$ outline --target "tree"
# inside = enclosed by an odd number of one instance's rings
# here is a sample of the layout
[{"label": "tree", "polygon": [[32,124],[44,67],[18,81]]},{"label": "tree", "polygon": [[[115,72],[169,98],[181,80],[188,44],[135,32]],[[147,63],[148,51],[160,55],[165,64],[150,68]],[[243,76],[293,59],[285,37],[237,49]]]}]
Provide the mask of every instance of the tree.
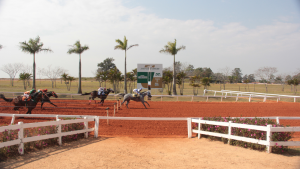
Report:
[{"label": "tree", "polygon": [[132,70],[132,72],[134,76],[134,87],[135,85],[135,81],[137,81],[137,68],[136,68]]},{"label": "tree", "polygon": [[114,59],[112,58],[107,58],[102,62],[97,64],[99,65],[96,65],[100,68],[97,70],[102,71],[106,72],[110,70],[108,69],[114,68],[117,66],[113,63]]},{"label": "tree", "polygon": [[30,80],[32,76],[31,75],[33,74],[26,73],[24,72],[19,74],[19,79],[23,81],[24,89],[25,91],[26,89],[26,85],[27,87],[26,82],[28,83],[29,79]]},{"label": "tree", "polygon": [[221,77],[221,78],[223,82],[223,90],[225,90],[225,84],[228,80],[228,77],[230,73],[230,68],[228,67],[224,67],[226,68],[221,69],[220,72],[222,76]]},{"label": "tree", "polygon": [[36,73],[35,68],[36,68],[35,59],[35,54],[36,54],[42,51],[47,52],[52,52],[52,50],[48,48],[42,48],[44,44],[41,41],[40,43],[40,38],[38,35],[36,39],[29,39],[28,44],[25,40],[25,42],[20,42],[20,47],[23,52],[33,54],[33,86],[31,87],[36,88],[35,81],[35,77]]},{"label": "tree", "polygon": [[199,89],[201,87],[200,82],[200,77],[198,76],[193,76],[188,80],[190,80],[190,84],[189,85],[193,87],[193,94],[196,95],[198,94],[198,87]]},{"label": "tree", "polygon": [[3,47],[0,43],[0,49],[4,48]]},{"label": "tree", "polygon": [[70,77],[67,73],[63,73],[62,75],[61,73],[61,77],[64,81],[66,85],[68,91],[70,91],[71,86],[71,82],[75,80],[75,78],[71,76]]},{"label": "tree", "polygon": [[168,44],[164,46],[165,47],[158,52],[162,53],[166,53],[174,56],[173,63],[173,95],[177,95],[176,90],[176,81],[175,83],[176,78],[175,65],[175,55],[181,50],[185,50],[186,47],[185,46],[181,46],[178,48],[176,48],[176,38],[174,43],[170,42],[168,42]]},{"label": "tree", "polygon": [[1,67],[1,70],[6,73],[10,76],[10,82],[13,87],[14,85],[14,79],[17,73],[22,69],[23,65],[22,63],[16,63],[12,64],[8,64]]},{"label": "tree", "polygon": [[65,72],[67,71],[62,68],[58,66],[54,67],[56,68],[51,68],[51,65],[50,65],[46,68],[48,69],[43,69],[42,75],[43,74],[45,76],[46,76],[51,80],[52,84],[52,88],[54,88],[54,83],[56,88],[56,80]]},{"label": "tree", "polygon": [[207,86],[210,86],[211,78],[207,77],[205,77],[201,79],[201,83],[204,87],[204,89],[207,89]]},{"label": "tree", "polygon": [[262,80],[266,80],[269,84],[274,76],[274,74],[278,72],[277,68],[275,67],[263,67],[261,68],[260,68],[255,72],[256,76],[260,78]]},{"label": "tree", "polygon": [[[171,94],[171,90],[172,82],[173,74],[170,70],[164,69],[163,71],[163,75],[162,82],[165,84],[167,84],[168,89],[167,91],[170,96]],[[170,84],[171,82],[171,86]]]},{"label": "tree", "polygon": [[108,73],[108,77],[111,82],[113,85],[114,90],[116,93],[120,92],[116,89],[118,89],[118,84],[117,86],[118,80],[119,80],[122,73],[117,69],[117,67],[110,69]]},{"label": "tree", "polygon": [[78,94],[81,94],[82,93],[81,84],[81,54],[85,51],[89,49],[89,47],[87,46],[81,46],[80,41],[76,41],[74,45],[69,45],[73,47],[69,49],[67,53],[69,54],[76,53],[74,54],[79,54],[79,79],[78,90]]},{"label": "tree", "polygon": [[237,83],[241,83],[242,79],[242,75],[241,70],[240,68],[235,68],[234,70],[233,68],[231,75],[232,75],[235,82]]},{"label": "tree", "polygon": [[183,95],[184,82],[185,76],[186,78],[186,73],[183,71],[179,72],[176,76],[177,80],[177,83],[179,87],[180,91],[180,95]]},{"label": "tree", "polygon": [[127,41],[126,36],[124,36],[124,40],[123,42],[119,39],[118,39],[115,41],[119,44],[115,46],[114,49],[117,50],[115,49],[124,50],[125,52],[125,59],[124,74],[124,93],[127,94],[127,86],[126,79],[127,81],[126,76],[127,72],[126,65],[127,67],[126,62],[126,54],[127,50],[128,50],[133,47],[136,46],[138,46],[138,44],[131,45],[128,47],[127,48],[127,43],[128,39]]}]

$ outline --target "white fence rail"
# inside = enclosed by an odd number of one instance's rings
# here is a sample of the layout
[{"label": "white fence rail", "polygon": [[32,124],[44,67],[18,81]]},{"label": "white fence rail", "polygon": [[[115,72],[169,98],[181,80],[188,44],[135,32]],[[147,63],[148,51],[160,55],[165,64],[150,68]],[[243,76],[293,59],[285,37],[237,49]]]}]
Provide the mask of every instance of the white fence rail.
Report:
[{"label": "white fence rail", "polygon": [[[222,96],[218,96],[223,98],[223,93],[224,94],[225,94],[224,98],[229,97],[236,97],[236,101],[237,101],[239,97],[249,97],[249,102],[251,102],[251,98],[255,97],[259,98],[263,98],[263,102],[265,102],[267,98],[273,98],[277,99],[277,102],[280,101],[280,98],[293,98],[294,100],[294,102],[296,102],[296,98],[300,98],[300,96],[287,95],[273,94],[264,93],[250,92],[243,92],[239,91],[223,90],[219,91],[215,90],[207,90],[205,89],[203,93],[203,95],[204,97],[207,92],[214,92],[214,97],[218,97],[216,95],[216,93],[221,93],[222,95]],[[236,96],[232,96],[232,95],[232,94],[236,94]],[[230,94],[231,96],[229,96],[227,95]],[[222,99],[221,100],[222,102]]]},{"label": "white fence rail", "polygon": [[[79,133],[85,133],[85,137],[87,137],[87,133],[94,130],[94,137],[98,138],[99,121],[100,119],[113,120],[147,120],[151,121],[156,120],[170,121],[176,120],[187,121],[188,138],[192,138],[192,133],[199,133],[198,138],[200,138],[200,134],[203,134],[226,138],[265,145],[268,147],[268,152],[272,151],[271,150],[271,146],[275,146],[276,143],[283,146],[300,146],[300,141],[276,142],[270,142],[271,132],[300,132],[300,127],[281,127],[261,126],[240,124],[228,122],[219,122],[213,121],[201,120],[201,117],[194,118],[190,118],[164,117],[120,117],[102,116],[80,115],[55,115],[33,114],[4,114],[0,113],[0,118],[1,116],[8,117],[12,117],[11,124],[14,124],[15,117],[51,117],[56,118],[56,121],[48,122],[30,123],[24,124],[20,122],[16,125],[12,125],[0,127],[0,132],[19,129],[19,136],[17,140],[0,143],[0,148],[6,146],[14,145],[19,144],[19,153],[22,154],[24,153],[23,148],[26,142],[41,140],[51,138],[58,138],[58,142],[61,146],[61,136],[71,135]],[[231,127],[237,127],[249,129],[267,131],[267,140],[259,140],[251,138],[236,136],[231,135]],[[52,134],[40,136],[31,137],[23,138],[24,134],[23,133],[24,128],[39,127],[45,126],[49,126],[54,125],[58,126],[58,130],[56,134]],[[203,124],[207,124],[224,126],[228,126],[228,134],[217,133],[205,131],[201,131],[200,126],[198,130],[192,130],[192,122],[194,123]],[[84,129],[68,132],[61,132],[61,125],[63,124],[78,123],[82,122],[84,123]],[[300,120],[300,117],[260,117],[265,118],[274,119],[279,125],[279,119]],[[88,130],[88,122],[93,121],[95,122],[95,127]],[[62,120],[58,119],[63,117],[76,118],[80,118],[82,119],[68,120]],[[245,118],[255,118],[253,117],[242,117]]]},{"label": "white fence rail", "polygon": [[[281,146],[300,146],[300,141],[271,141],[272,136],[272,132],[300,132],[300,127],[272,127],[272,125],[262,126],[244,124],[234,123],[230,122],[232,121],[226,122],[222,122],[205,120],[201,120],[201,118],[197,119],[192,119],[191,121],[195,123],[198,123],[198,130],[192,130],[193,133],[198,133],[198,137],[200,140],[201,134],[203,134],[218,137],[227,138],[229,143],[231,139],[236,140],[247,142],[264,145],[267,146],[267,152],[270,153],[272,149],[272,146],[278,145]],[[232,127],[236,127],[255,130],[266,131],[266,140],[260,140],[252,138],[237,136],[232,135],[231,131]],[[201,124],[206,124],[213,125],[224,126],[228,127],[228,134],[219,133],[207,131],[202,131],[201,128]]]},{"label": "white fence rail", "polygon": [[[94,119],[87,119],[85,116],[84,119],[68,120],[63,120],[59,119],[56,121],[47,122],[31,123],[26,123],[20,122],[16,125],[12,125],[0,127],[0,132],[2,132],[12,130],[19,130],[18,133],[18,139],[1,143],[0,144],[0,148],[8,146],[17,145],[18,143],[19,147],[18,150],[20,154],[24,154],[24,143],[29,142],[47,139],[52,138],[58,138],[58,142],[60,146],[62,143],[62,137],[64,136],[82,133],[85,133],[85,138],[89,137],[88,136],[88,132],[94,131],[95,128],[88,129],[88,122],[90,121],[94,121]],[[27,128],[39,127],[48,126],[52,126],[50,125],[54,125],[58,127],[57,133],[55,134],[51,134],[40,136],[28,137],[24,138],[24,129]],[[66,132],[61,132],[61,125],[66,124],[78,123],[82,123],[83,121],[84,125],[84,129],[83,130],[79,130]]]}]

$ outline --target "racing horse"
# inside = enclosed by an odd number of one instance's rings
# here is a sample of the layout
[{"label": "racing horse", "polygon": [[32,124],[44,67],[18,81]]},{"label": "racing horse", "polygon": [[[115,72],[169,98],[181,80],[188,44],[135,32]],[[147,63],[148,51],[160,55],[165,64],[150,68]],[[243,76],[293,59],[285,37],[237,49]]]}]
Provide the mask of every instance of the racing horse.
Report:
[{"label": "racing horse", "polygon": [[47,102],[51,104],[56,107],[58,107],[50,101],[50,97],[52,96],[56,98],[58,98],[57,94],[53,91],[51,91],[43,93],[41,101],[41,110],[43,105],[46,101]]},{"label": "racing horse", "polygon": [[131,93],[124,95],[126,94],[118,94],[124,96],[124,99],[122,103],[121,102],[121,106],[125,101],[127,101],[126,105],[128,109],[128,105],[130,101],[131,100],[139,102],[143,102],[141,103],[145,106],[146,110],[147,108],[144,103],[144,102],[148,104],[149,106],[150,108],[150,106],[147,101],[144,100],[144,98],[146,95],[151,98],[152,97],[150,92],[148,91],[144,91],[146,92],[141,92],[139,97],[136,97],[132,95],[134,94],[129,94]]},{"label": "racing horse", "polygon": [[92,96],[90,97],[89,98],[90,101],[91,99],[95,101],[96,104],[96,100],[93,99],[98,98],[100,98],[101,99],[100,104],[102,103],[103,106],[103,104],[105,99],[106,99],[110,92],[114,93],[114,90],[113,90],[110,88],[105,91],[104,92],[105,95],[98,95],[98,91],[92,91],[91,93],[85,93],[81,95],[89,95],[89,94]]},{"label": "racing horse", "polygon": [[32,95],[32,99],[27,101],[23,101],[22,98],[24,96],[18,96],[12,99],[6,99],[4,95],[2,94],[0,94],[0,98],[4,99],[7,102],[11,102],[13,103],[15,107],[14,108],[15,111],[19,111],[19,108],[23,107],[27,107],[28,111],[27,110],[26,114],[31,114],[31,111],[35,108],[37,104],[42,98],[42,92],[37,92],[33,94]]}]

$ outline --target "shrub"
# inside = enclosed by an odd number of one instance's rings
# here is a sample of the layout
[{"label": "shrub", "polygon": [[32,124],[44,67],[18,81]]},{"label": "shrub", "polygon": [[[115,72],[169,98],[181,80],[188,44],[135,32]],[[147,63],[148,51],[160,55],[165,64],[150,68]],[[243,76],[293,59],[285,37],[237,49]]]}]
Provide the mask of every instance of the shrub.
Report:
[{"label": "shrub", "polygon": [[[29,137],[40,136],[49,134],[53,134],[57,133],[57,129],[58,129],[56,125],[52,125],[52,126],[39,127],[31,128],[25,128],[24,131],[24,138]],[[37,141],[24,143],[24,150],[20,150],[27,152],[36,150],[55,145],[58,145],[58,139],[56,138],[52,138],[48,139],[42,140]],[[1,148],[0,149],[0,160],[4,160],[19,155],[18,150],[19,145],[12,145],[14,146],[9,146]],[[18,131],[20,130],[8,130],[10,131],[5,131],[1,133],[0,134],[0,143],[18,139]],[[61,128],[61,132],[66,132],[71,131],[80,130],[84,129],[84,123],[73,123],[71,124],[62,125]],[[78,140],[85,137],[83,133],[80,134],[77,134],[65,136],[62,137],[62,142],[69,142]],[[72,118],[66,118],[62,120],[69,120]]]},{"label": "shrub", "polygon": [[[284,127],[283,125],[279,125],[269,119],[257,118],[258,117],[252,118],[247,118],[239,117],[241,118],[221,117],[204,117],[203,120],[217,121],[222,122],[227,122],[232,121],[232,123],[238,123],[245,124],[262,126],[266,126],[270,124],[274,127]],[[249,129],[244,129],[237,127],[232,127],[231,130],[231,135],[239,136],[257,139],[260,140],[266,140],[266,131],[253,130]],[[245,142],[231,139],[229,144],[232,145],[259,150],[265,150],[266,146],[253,143]],[[206,131],[228,134],[228,127],[215,125],[205,124],[201,124],[201,130]],[[291,137],[292,133],[290,132],[272,132],[272,136],[271,141],[287,141],[292,138]],[[276,145],[272,147],[272,152],[275,153],[282,153],[287,152],[288,149],[287,146],[280,146]],[[206,137],[212,140],[219,140],[225,142],[223,143],[228,143],[228,139],[226,138],[222,138],[211,136],[207,136],[203,136]],[[197,123],[196,122],[194,127],[193,125],[193,128],[198,129]]]}]

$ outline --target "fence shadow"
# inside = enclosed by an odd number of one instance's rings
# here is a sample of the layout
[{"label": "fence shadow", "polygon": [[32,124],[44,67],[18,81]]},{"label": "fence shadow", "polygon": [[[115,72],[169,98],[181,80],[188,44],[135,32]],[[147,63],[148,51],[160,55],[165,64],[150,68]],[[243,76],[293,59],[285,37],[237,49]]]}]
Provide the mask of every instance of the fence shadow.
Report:
[{"label": "fence shadow", "polygon": [[59,154],[68,151],[72,149],[75,149],[83,147],[87,145],[103,141],[110,138],[111,137],[100,137],[96,138],[90,137],[89,138],[67,143],[63,143],[63,145],[61,146],[54,146],[50,147],[40,150],[34,151],[27,153],[25,151],[25,155],[16,157],[17,158],[6,160],[8,161],[0,161],[0,168],[3,169],[7,169],[21,167],[26,164],[51,156]]}]

